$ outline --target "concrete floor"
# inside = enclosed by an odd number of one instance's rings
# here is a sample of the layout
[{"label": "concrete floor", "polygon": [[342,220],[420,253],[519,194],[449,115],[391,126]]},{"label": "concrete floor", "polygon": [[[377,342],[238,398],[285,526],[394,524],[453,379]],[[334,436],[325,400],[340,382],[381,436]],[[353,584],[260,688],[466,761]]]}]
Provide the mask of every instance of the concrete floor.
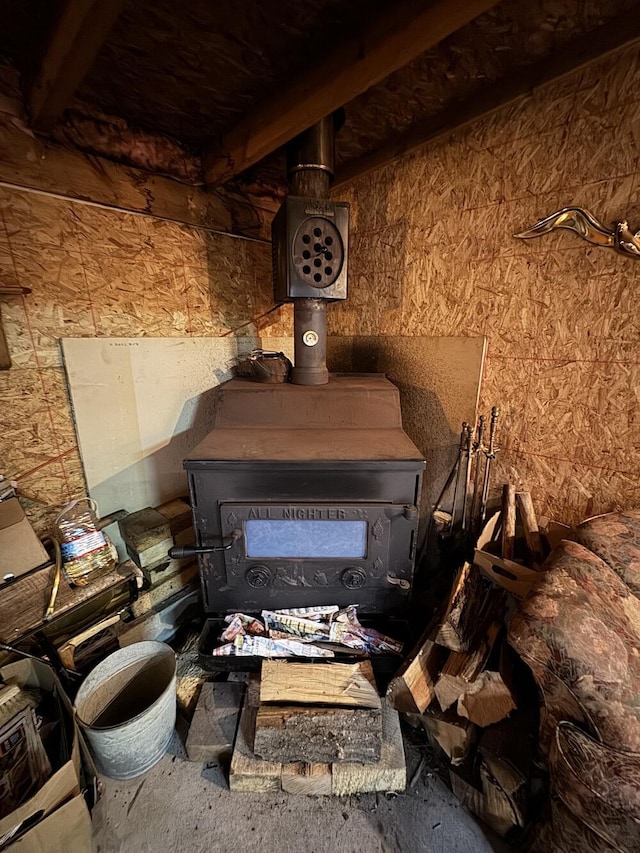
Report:
[{"label": "concrete floor", "polygon": [[427,744],[405,737],[408,777],[411,781],[422,761],[422,769],[409,792],[399,795],[370,794],[341,798],[296,796],[287,794],[230,794],[223,768],[187,762],[182,743],[176,734],[168,754],[145,775],[126,783],[105,779],[105,793],[94,810],[94,849],[96,853],[243,853],[251,849],[277,853],[475,853],[491,853],[507,849],[499,841],[491,843],[475,821],[439,778],[436,762]]}]

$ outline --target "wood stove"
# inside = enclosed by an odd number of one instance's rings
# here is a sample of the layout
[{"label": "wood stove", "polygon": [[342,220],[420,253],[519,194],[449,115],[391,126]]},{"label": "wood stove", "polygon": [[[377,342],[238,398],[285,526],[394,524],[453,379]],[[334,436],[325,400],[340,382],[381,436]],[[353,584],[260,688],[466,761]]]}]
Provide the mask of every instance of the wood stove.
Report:
[{"label": "wood stove", "polygon": [[398,389],[382,375],[335,375],[323,386],[263,385],[236,378],[219,387],[213,430],[186,460],[198,548],[218,548],[199,555],[205,611],[215,613],[332,604],[360,604],[363,612],[390,612],[405,603],[412,585],[423,461],[421,454],[402,429]]},{"label": "wood stove", "polygon": [[398,389],[382,375],[329,375],[326,366],[326,310],[328,302],[347,298],[348,205],[328,199],[333,165],[334,116],[329,116],[300,136],[287,151],[292,193],[275,219],[272,231],[276,301],[293,301],[295,358],[291,383],[261,385],[245,379],[234,379],[218,387],[213,430],[185,461],[193,510],[196,548],[172,548],[173,557],[198,553],[205,611],[215,613],[333,604],[359,604],[363,613],[393,612],[405,604],[412,587],[421,486],[424,459],[402,428]]}]

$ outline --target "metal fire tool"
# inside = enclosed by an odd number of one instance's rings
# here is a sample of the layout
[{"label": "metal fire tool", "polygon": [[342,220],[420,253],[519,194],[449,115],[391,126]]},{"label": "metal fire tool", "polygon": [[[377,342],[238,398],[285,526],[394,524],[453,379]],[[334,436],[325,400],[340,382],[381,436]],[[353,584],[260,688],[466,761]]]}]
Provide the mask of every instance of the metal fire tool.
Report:
[{"label": "metal fire tool", "polygon": [[473,451],[473,428],[468,424],[466,428],[465,445],[465,470],[463,500],[461,522],[461,530],[464,532],[467,528],[467,511],[469,492],[469,487],[471,476],[471,467]]},{"label": "metal fire tool", "polygon": [[496,453],[495,436],[500,412],[499,407],[494,406],[491,411],[491,416],[489,430],[489,437],[488,446],[485,452],[486,459],[480,509],[480,528],[482,528],[486,518],[486,512],[492,463],[495,458]]},{"label": "metal fire tool", "polygon": [[[452,471],[452,476],[455,472],[455,482],[450,521],[448,527],[448,532],[451,533],[454,525],[457,511],[458,497],[460,477],[466,445],[468,425],[466,421],[463,421],[461,430],[458,455],[455,465]],[[444,487],[446,491],[447,486]]]},{"label": "metal fire tool", "polygon": [[463,424],[458,451],[455,462],[443,487],[434,506],[431,517],[432,521],[441,526],[441,528],[450,534],[453,526],[453,513],[443,509],[442,505],[443,501],[451,486],[455,480],[455,485],[453,501],[455,507],[457,500],[457,490],[459,473],[461,465],[462,456],[465,446],[465,436],[466,438],[465,424]]},{"label": "metal fire tool", "polygon": [[474,457],[474,470],[472,499],[470,513],[470,529],[472,533],[476,532],[478,526],[479,514],[480,486],[481,460],[481,456],[484,450],[483,442],[486,420],[485,415],[479,415],[476,436],[473,449]]}]

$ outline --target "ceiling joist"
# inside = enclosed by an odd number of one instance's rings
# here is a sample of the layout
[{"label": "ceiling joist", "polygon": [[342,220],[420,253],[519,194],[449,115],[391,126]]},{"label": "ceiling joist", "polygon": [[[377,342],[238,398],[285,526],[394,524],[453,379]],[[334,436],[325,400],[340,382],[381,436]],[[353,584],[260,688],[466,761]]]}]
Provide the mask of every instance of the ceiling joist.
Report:
[{"label": "ceiling joist", "polygon": [[28,104],[32,127],[40,132],[49,132],[59,120],[88,71],[112,28],[126,0],[67,0],[56,25],[47,44],[28,96]]},{"label": "ceiling joist", "polygon": [[381,15],[360,34],[339,45],[326,59],[298,76],[287,88],[251,113],[226,135],[219,145],[211,145],[205,151],[203,161],[205,182],[219,186],[260,160],[321,119],[408,63],[496,4],[496,0],[436,0],[427,4],[416,4],[415,0],[403,0]]},{"label": "ceiling joist", "polygon": [[440,112],[412,125],[408,130],[391,138],[383,145],[370,153],[343,164],[337,171],[334,189],[418,149],[426,144],[445,137],[464,128],[480,118],[488,116],[502,108],[530,96],[533,91],[589,65],[624,47],[640,41],[640,17],[625,14],[571,42],[543,61],[526,67],[482,88],[467,99],[454,103]]}]

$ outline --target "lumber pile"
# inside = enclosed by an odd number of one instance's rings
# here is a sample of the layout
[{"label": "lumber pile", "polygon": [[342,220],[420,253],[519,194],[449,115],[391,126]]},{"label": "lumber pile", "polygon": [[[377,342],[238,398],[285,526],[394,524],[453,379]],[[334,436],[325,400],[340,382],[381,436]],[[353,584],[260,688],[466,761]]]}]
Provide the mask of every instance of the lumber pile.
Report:
[{"label": "lumber pile", "polygon": [[457,570],[446,606],[431,623],[390,684],[385,698],[398,710],[417,716],[429,739],[450,763],[453,790],[470,809],[502,836],[525,827],[531,763],[530,733],[534,736],[538,726],[529,717],[528,702],[520,702],[513,667],[519,663],[512,649],[506,644],[506,624],[517,600],[529,592],[552,545],[540,530],[529,492],[518,492],[508,483],[502,488],[502,506],[481,532],[473,558]]},{"label": "lumber pile", "polygon": [[406,783],[406,767],[398,713],[378,695],[370,661],[364,660],[354,664],[312,664],[281,661],[263,661],[261,676],[253,675],[249,679],[230,765],[229,782],[231,791],[255,792],[284,791],[297,794],[322,795],[404,790]]}]

